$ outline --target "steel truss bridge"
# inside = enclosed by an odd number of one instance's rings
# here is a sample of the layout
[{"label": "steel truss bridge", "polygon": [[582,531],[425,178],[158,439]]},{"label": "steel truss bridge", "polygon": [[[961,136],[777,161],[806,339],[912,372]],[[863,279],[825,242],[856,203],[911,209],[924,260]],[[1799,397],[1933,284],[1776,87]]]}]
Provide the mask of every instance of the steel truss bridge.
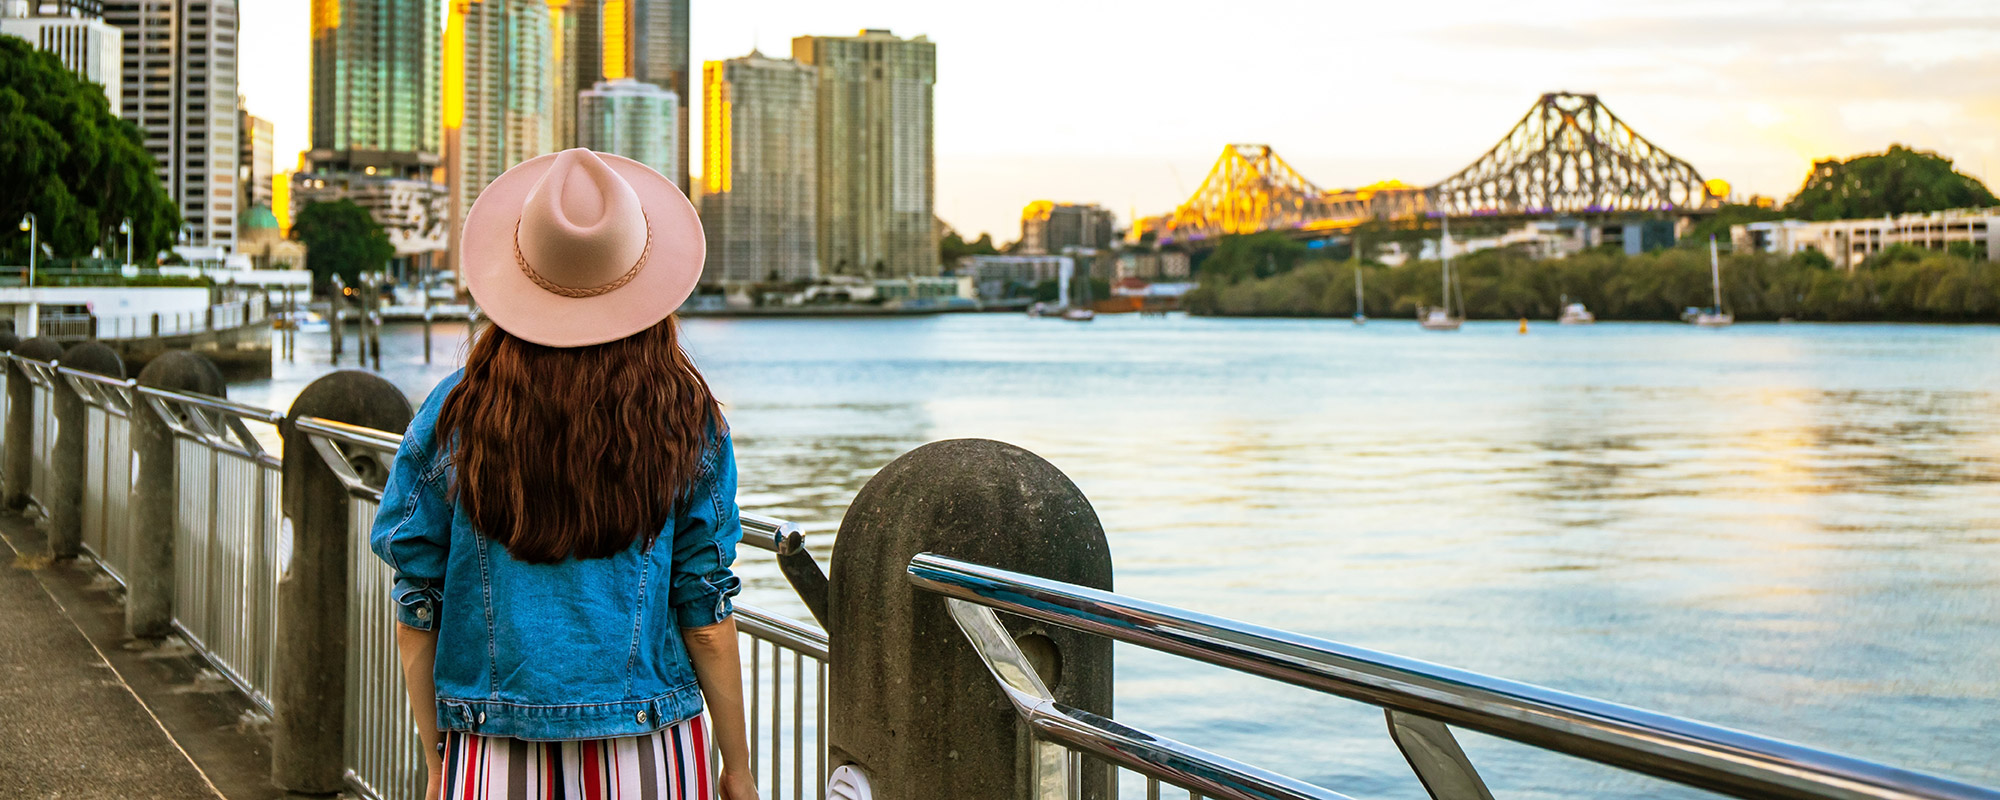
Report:
[{"label": "steel truss bridge", "polygon": [[1705,182],[1695,168],[1641,136],[1591,94],[1551,93],[1545,94],[1499,142],[1464,169],[1429,188],[1392,181],[1354,189],[1324,190],[1295,171],[1267,145],[1229,144],[1193,196],[1169,214],[1136,220],[1130,235],[1136,241],[1151,233],[1158,243],[1193,243],[1223,235],[1277,230],[1305,233],[1346,231],[1370,221],[1440,217],[1534,217],[1639,213],[1700,213],[1714,209],[1729,190],[1721,181]]}]

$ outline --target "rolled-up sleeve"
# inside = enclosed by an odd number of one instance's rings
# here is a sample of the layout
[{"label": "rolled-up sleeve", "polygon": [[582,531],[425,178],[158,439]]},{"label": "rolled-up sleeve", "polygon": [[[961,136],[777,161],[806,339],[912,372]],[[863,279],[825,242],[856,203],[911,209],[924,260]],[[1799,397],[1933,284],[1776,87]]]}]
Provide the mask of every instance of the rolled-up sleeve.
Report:
[{"label": "rolled-up sleeve", "polygon": [[685,511],[677,516],[673,539],[673,564],[669,600],[680,628],[701,628],[721,622],[733,613],[732,597],[740,591],[740,582],[731,570],[742,531],[736,496],[737,477],[731,439],[725,432],[711,449],[702,474],[686,498]]},{"label": "rolled-up sleeve", "polygon": [[441,611],[442,586],[448,552],[451,517],[444,484],[447,479],[442,464],[435,464],[416,436],[407,436],[395,459],[385,487],[370,536],[371,549],[391,567],[393,574],[392,598],[398,623],[420,630],[434,630]]}]

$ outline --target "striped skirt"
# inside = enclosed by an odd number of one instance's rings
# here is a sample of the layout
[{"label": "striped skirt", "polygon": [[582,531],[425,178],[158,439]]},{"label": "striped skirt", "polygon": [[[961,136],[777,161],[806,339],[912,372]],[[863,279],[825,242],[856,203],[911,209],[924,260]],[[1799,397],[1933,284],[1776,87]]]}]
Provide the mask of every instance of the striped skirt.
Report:
[{"label": "striped skirt", "polygon": [[443,800],[713,800],[715,791],[704,716],[698,716],[646,735],[605,739],[545,742],[482,736],[461,731],[445,731]]}]

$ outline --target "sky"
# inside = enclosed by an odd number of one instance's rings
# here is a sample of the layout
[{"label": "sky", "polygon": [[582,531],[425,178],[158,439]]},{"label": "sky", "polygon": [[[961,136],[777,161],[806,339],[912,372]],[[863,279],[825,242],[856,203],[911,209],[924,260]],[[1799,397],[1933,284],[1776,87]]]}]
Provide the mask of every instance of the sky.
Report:
[{"label": "sky", "polygon": [[[694,0],[691,15],[694,83],[704,61],[742,56],[754,48],[783,57],[796,35],[851,35],[866,27],[937,42],[935,109],[937,214],[961,232],[1015,239],[1021,207],[1036,199],[1104,204],[1124,220],[1167,212],[1194,193],[1226,143],[1267,143],[1306,178],[1327,189],[1392,179],[1426,186],[1451,175],[1493,146],[1545,91],[1593,92],[1642,136],[1744,194],[1791,195],[1815,159],[1880,151],[1893,142],[1936,151],[1990,185],[2000,165],[2000,4],[1987,0],[1618,0],[1347,2],[1343,0],[1149,0],[1017,0],[1006,4],[896,0]],[[242,0],[241,83],[248,110],[275,122],[281,170],[308,146],[308,0]],[[691,113],[692,153],[701,153],[699,86]]]}]

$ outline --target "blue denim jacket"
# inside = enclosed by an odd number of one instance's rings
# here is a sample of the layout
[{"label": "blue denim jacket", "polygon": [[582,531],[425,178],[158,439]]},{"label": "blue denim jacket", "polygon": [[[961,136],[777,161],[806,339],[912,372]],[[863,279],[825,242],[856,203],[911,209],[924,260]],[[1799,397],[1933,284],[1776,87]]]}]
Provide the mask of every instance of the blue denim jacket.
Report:
[{"label": "blue denim jacket", "polygon": [[502,546],[482,536],[448,495],[451,477],[449,452],[438,446],[436,428],[440,406],[461,376],[456,372],[433,390],[411,423],[387,481],[371,537],[371,548],[394,569],[393,597],[399,623],[421,630],[436,630],[439,637],[434,671],[439,728],[536,741],[628,736],[649,732],[700,714],[703,702],[681,630],[710,625],[729,617],[740,583],[730,570],[741,533],[732,445],[724,432],[709,449],[695,486],[650,547],[639,538],[625,551],[609,558],[531,564],[513,559]]}]

